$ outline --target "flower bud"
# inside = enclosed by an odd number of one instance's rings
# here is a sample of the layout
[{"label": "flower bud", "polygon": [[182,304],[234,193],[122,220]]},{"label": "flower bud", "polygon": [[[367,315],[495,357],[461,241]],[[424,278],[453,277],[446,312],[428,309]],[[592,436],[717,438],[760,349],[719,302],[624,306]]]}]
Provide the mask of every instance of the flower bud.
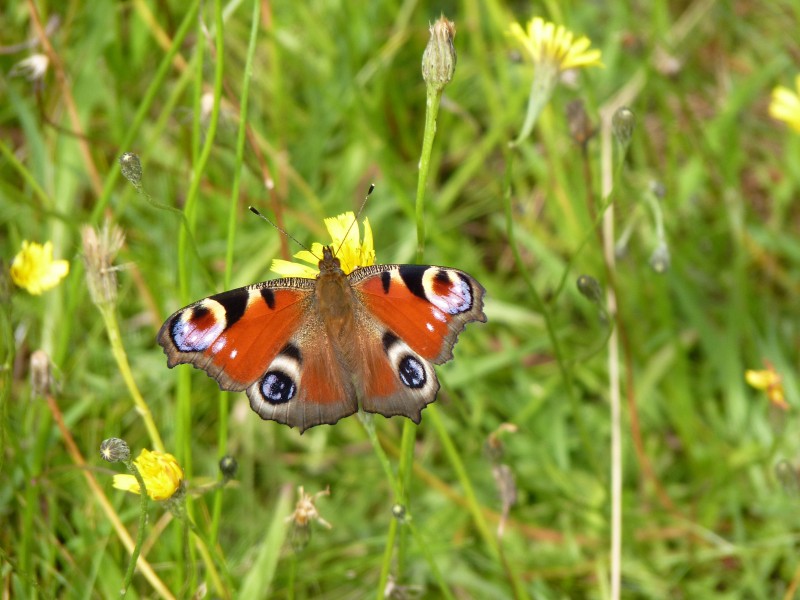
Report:
[{"label": "flower bud", "polygon": [[576,282],[578,290],[581,294],[593,303],[598,304],[602,302],[602,293],[600,285],[596,279],[586,274],[579,276]]},{"label": "flower bud", "polygon": [[392,515],[401,523],[405,521],[407,513],[405,505],[398,503],[394,503],[391,508]]},{"label": "flower bud", "polygon": [[120,156],[119,161],[122,175],[135,187],[139,188],[141,184],[142,170],[140,159],[137,155],[131,152],[126,152]]},{"label": "flower bud", "polygon": [[225,480],[231,479],[235,476],[238,469],[238,463],[235,458],[229,455],[225,455],[219,462],[219,468]]},{"label": "flower bud", "polygon": [[130,457],[130,450],[128,445],[123,439],[117,438],[110,438],[105,440],[101,443],[100,450],[101,458],[111,463],[128,461]]},{"label": "flower bud", "polygon": [[670,268],[671,260],[669,249],[666,242],[662,241],[657,246],[651,255],[649,262],[650,265],[653,270],[660,274],[665,273]]},{"label": "flower bud", "polygon": [[612,118],[612,132],[619,143],[623,146],[627,146],[630,142],[635,126],[635,115],[628,107],[620,107],[614,114]]},{"label": "flower bud", "polygon": [[457,58],[453,40],[456,32],[454,23],[442,16],[430,29],[431,36],[424,52],[422,62],[422,72],[423,78],[429,88],[439,92],[451,81],[455,70]]}]

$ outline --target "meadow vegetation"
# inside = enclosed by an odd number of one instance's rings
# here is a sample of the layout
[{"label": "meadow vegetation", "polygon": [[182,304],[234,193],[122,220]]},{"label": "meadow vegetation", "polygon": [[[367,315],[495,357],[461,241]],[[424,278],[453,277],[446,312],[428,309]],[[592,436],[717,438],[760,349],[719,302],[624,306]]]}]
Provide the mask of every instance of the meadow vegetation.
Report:
[{"label": "meadow vegetation", "polygon": [[[799,4],[788,0],[645,2],[348,2],[190,1],[60,2],[9,2],[0,21],[0,542],[0,590],[12,598],[114,598],[126,584],[128,598],[794,598],[800,585],[800,397],[796,370],[800,345],[800,83]],[[437,368],[443,388],[417,426],[400,417],[349,418],[304,432],[258,418],[244,394],[220,392],[214,380],[186,365],[170,370],[155,336],[165,317],[198,298],[270,278],[270,263],[301,248],[247,210],[252,205],[306,245],[329,240],[322,219],[357,210],[371,183],[377,185],[362,215],[370,221],[378,263],[445,264],[468,272],[485,286],[487,324],[471,323],[461,335],[452,361]],[[443,14],[455,24],[456,69],[440,93],[427,89],[420,68],[432,24]],[[526,24],[535,16],[573,32],[573,56],[538,55]],[[156,499],[130,493],[140,485],[124,467],[144,451],[139,467]],[[29,261],[12,263],[26,241],[45,245]]]}]

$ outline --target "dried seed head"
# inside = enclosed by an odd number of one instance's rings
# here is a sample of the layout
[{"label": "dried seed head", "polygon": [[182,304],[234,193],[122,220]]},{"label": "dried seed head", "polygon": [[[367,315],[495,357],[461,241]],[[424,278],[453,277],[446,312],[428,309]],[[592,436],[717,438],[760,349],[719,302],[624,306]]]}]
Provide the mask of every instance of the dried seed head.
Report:
[{"label": "dried seed head", "polygon": [[30,358],[30,373],[32,390],[34,395],[40,397],[51,393],[53,386],[53,379],[50,359],[48,355],[45,351],[40,349],[33,352]]},{"label": "dried seed head", "polygon": [[566,115],[568,120],[571,137],[580,145],[583,146],[595,135],[596,129],[592,124],[586,112],[584,102],[577,98],[566,105]]},{"label": "dried seed head", "polygon": [[99,306],[106,306],[113,305],[117,298],[117,281],[115,267],[111,266],[124,241],[124,235],[120,229],[106,221],[102,229],[98,230],[86,225],[82,230],[83,248],[87,282],[93,302]]},{"label": "dried seed head", "polygon": [[430,38],[423,55],[422,64],[422,76],[428,87],[440,92],[452,79],[456,67],[457,57],[453,41],[456,31],[454,23],[442,16],[430,28]]}]

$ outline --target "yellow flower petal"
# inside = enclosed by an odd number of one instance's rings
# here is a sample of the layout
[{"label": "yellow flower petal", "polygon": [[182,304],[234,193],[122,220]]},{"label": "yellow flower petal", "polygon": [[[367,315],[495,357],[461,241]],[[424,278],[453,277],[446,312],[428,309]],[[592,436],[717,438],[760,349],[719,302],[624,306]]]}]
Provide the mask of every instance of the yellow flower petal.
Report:
[{"label": "yellow flower petal", "polygon": [[784,391],[780,375],[769,362],[765,360],[767,368],[762,370],[747,370],[745,373],[745,380],[753,388],[765,391],[770,402],[782,409],[787,410],[789,406],[785,399]]},{"label": "yellow flower petal", "polygon": [[795,79],[795,85],[796,91],[780,86],[773,89],[769,110],[769,114],[775,119],[786,123],[797,132],[800,133],[800,74]]},{"label": "yellow flower petal", "polygon": [[[154,500],[166,500],[173,496],[180,488],[184,475],[182,469],[174,456],[170,454],[142,449],[140,455],[134,462],[144,481],[148,496]],[[124,474],[114,476],[113,484],[115,488],[139,494],[141,489],[135,475]]]},{"label": "yellow flower petal", "polygon": [[318,270],[306,265],[295,263],[281,259],[273,259],[270,267],[271,271],[285,277],[315,278],[318,273]]},{"label": "yellow flower petal", "polygon": [[[359,242],[359,229],[355,221],[355,216],[353,212],[348,212],[337,216],[324,219],[325,224],[332,241],[329,245],[333,248],[334,254],[339,260],[343,271],[348,274],[357,268],[374,264],[375,258],[372,231],[369,225],[368,219],[364,219],[364,242]],[[273,260],[271,270],[283,276],[314,278],[318,273],[318,264],[323,254],[323,244],[314,242],[311,247],[310,251],[304,250],[293,255],[297,259],[312,264],[315,268],[278,259]]]},{"label": "yellow flower petal", "polygon": [[544,21],[541,17],[536,17],[527,23],[527,35],[518,23],[511,23],[508,34],[521,45],[533,63],[537,65],[548,63],[560,71],[581,67],[596,66],[602,66],[600,49],[589,50],[591,42],[585,35],[575,40],[574,34],[561,25],[557,26],[553,23]]},{"label": "yellow flower petal", "polygon": [[65,260],[53,260],[53,246],[51,242],[47,242],[43,245],[27,241],[22,241],[22,248],[13,260],[10,270],[11,277],[15,284],[33,295],[37,295],[56,286],[69,273],[69,262]]}]

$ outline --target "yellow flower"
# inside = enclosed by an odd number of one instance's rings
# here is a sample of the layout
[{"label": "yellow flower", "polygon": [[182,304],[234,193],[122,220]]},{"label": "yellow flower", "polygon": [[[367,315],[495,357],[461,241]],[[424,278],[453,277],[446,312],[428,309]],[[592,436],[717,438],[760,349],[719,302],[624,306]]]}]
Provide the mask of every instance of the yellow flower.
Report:
[{"label": "yellow flower", "polygon": [[784,410],[788,410],[789,406],[785,399],[781,378],[771,363],[765,360],[766,369],[760,370],[747,370],[745,373],[746,382],[753,388],[765,391],[769,400],[776,406]]},{"label": "yellow flower", "polygon": [[10,268],[10,274],[13,281],[16,285],[23,288],[33,295],[37,295],[56,286],[69,273],[69,262],[65,260],[53,260],[53,247],[52,242],[47,242],[43,245],[25,240],[22,244],[21,250],[15,257]]},{"label": "yellow flower", "polygon": [[[147,493],[152,500],[166,500],[173,496],[180,488],[184,474],[175,457],[170,454],[143,449],[134,463],[144,481]],[[113,484],[115,488],[138,494],[140,493],[140,486],[135,476],[128,474],[114,475]]]},{"label": "yellow flower", "polygon": [[550,64],[560,71],[575,68],[593,66],[603,66],[600,60],[601,56],[601,51],[596,49],[588,50],[592,42],[584,36],[574,40],[574,34],[561,25],[557,26],[551,22],[545,22],[541,17],[536,17],[527,23],[527,34],[518,23],[511,23],[509,34],[520,43],[534,64]]},{"label": "yellow flower", "polygon": [[[332,240],[330,245],[333,249],[335,255],[340,261],[342,270],[347,274],[358,268],[373,265],[375,261],[375,255],[372,232],[367,218],[364,219],[364,237],[363,242],[359,241],[359,231],[353,212],[347,212],[336,217],[326,218],[324,222]],[[314,278],[319,274],[319,269],[279,259],[274,259],[271,266],[272,271],[283,276],[292,277]],[[323,253],[323,244],[315,242],[312,246],[310,251],[304,250],[296,253],[294,257],[317,267]]]},{"label": "yellow flower", "polygon": [[773,89],[771,100],[769,107],[769,113],[774,119],[782,121],[786,123],[797,132],[800,133],[800,74],[795,77],[795,91],[782,86],[778,86]]}]

